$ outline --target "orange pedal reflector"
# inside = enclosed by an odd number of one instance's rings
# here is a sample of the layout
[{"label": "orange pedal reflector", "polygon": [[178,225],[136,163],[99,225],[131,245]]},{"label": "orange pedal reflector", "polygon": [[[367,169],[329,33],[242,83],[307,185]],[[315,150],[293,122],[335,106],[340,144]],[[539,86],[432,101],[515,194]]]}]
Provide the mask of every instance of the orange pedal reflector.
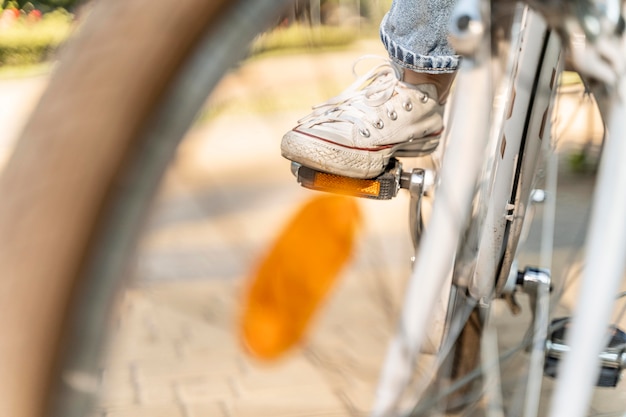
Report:
[{"label": "orange pedal reflector", "polygon": [[384,172],[374,178],[366,179],[361,179],[342,176],[320,171],[294,163],[292,163],[292,170],[296,176],[298,181],[303,187],[315,190],[329,192],[344,195],[381,200],[386,200],[395,197],[401,187],[402,173],[402,168],[400,163],[395,159],[391,159]]},{"label": "orange pedal reflector", "polygon": [[312,185],[317,189],[324,190],[330,190],[338,193],[355,194],[355,196],[376,197],[380,194],[380,183],[374,180],[349,178],[322,172],[316,172]]},{"label": "orange pedal reflector", "polygon": [[357,230],[361,220],[358,203],[353,199],[336,195],[324,195],[316,197],[301,208],[279,236],[251,279],[243,308],[242,331],[244,342],[251,353],[263,359],[270,359],[278,357],[301,340],[313,315],[335,282],[353,250]]}]

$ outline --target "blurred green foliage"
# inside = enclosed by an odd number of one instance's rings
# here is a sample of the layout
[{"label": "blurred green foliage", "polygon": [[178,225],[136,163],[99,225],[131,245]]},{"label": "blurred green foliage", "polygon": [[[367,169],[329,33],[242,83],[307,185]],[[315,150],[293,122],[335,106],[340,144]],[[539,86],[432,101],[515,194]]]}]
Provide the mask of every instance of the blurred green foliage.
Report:
[{"label": "blurred green foliage", "polygon": [[[311,25],[312,12],[310,0],[300,0],[304,3],[299,10],[306,10],[305,16],[298,16],[294,7],[286,19],[278,21],[275,28],[257,37],[250,48],[251,55],[270,53],[280,51],[293,52],[345,47],[360,37],[377,33],[378,20],[372,17],[384,12],[390,0],[319,0],[318,2],[324,9],[316,9],[327,17],[333,15],[340,20],[331,24]],[[9,9],[16,13],[16,18],[0,20],[0,67],[28,66],[46,61],[54,50],[69,36],[73,23],[72,10],[87,2],[87,0],[0,0],[0,13],[9,13]],[[367,20],[374,29],[370,31],[369,25],[353,18],[357,16],[371,15]],[[31,18],[33,13],[39,14],[36,19]],[[316,19],[322,23],[325,19]],[[351,17],[351,21],[346,20]]]},{"label": "blurred green foliage", "polygon": [[307,50],[313,48],[334,48],[347,46],[358,38],[359,34],[357,29],[351,27],[331,26],[312,26],[295,24],[287,27],[280,27],[262,34],[257,37],[252,44],[250,51],[252,55],[257,55],[263,53],[282,51],[296,51]]},{"label": "blurred green foliage", "polygon": [[61,8],[53,12],[44,14],[39,21],[31,21],[26,17],[17,19],[11,25],[0,30],[0,66],[20,66],[40,63],[47,59],[54,50],[68,37],[72,27],[73,16]]},{"label": "blurred green foliage", "polygon": [[0,0],[0,7],[4,9],[11,8],[16,8],[14,9],[29,11],[33,9],[38,9],[45,13],[46,12],[53,11],[60,8],[70,11],[82,4],[86,2],[86,0]]}]

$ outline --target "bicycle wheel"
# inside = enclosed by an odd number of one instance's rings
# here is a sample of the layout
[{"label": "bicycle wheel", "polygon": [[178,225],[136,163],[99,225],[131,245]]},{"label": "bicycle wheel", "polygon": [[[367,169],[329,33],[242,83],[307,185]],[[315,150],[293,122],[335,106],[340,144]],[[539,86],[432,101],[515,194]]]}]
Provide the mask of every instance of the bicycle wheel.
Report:
[{"label": "bicycle wheel", "polygon": [[[211,88],[229,66],[244,55],[249,41],[285,3],[278,1],[255,2],[191,1],[171,3],[138,0],[120,3],[97,2],[77,36],[66,48],[48,89],[31,118],[3,174],[0,191],[4,197],[0,211],[2,287],[2,326],[7,335],[0,343],[2,414],[24,417],[47,415],[80,416],[94,393],[96,360],[101,342],[101,333],[114,291],[124,273],[125,257],[131,250],[140,221],[166,163]],[[203,53],[193,54],[198,47]]]},{"label": "bicycle wheel", "polygon": [[[94,369],[107,309],[121,278],[147,203],[151,198],[166,161],[214,82],[237,57],[232,51],[243,53],[243,45],[258,31],[266,13],[275,13],[276,3],[241,2],[228,6],[221,2],[209,5],[188,1],[170,10],[166,5],[134,0],[124,6],[100,3],[77,41],[66,51],[67,63],[58,68],[58,75],[24,135],[24,139],[2,181],[0,191],[20,197],[0,209],[0,229],[5,237],[11,234],[12,240],[4,239],[0,253],[4,275],[12,278],[3,282],[3,306],[11,313],[0,319],[8,333],[21,336],[2,342],[2,396],[11,399],[2,405],[8,416],[41,416],[50,403],[54,409],[51,415],[78,416],[94,394],[98,378]],[[199,55],[200,64],[182,64],[200,40],[205,27],[210,28],[208,45],[216,48]],[[67,128],[56,120],[71,113],[81,123]],[[179,79],[192,91],[169,90]],[[54,391],[57,369],[62,369],[60,375],[62,392]],[[82,155],[85,165],[72,164],[74,155]],[[19,255],[25,252],[39,262],[35,265]],[[172,126],[167,118],[179,110],[184,116],[172,116],[176,121]],[[58,98],[72,91],[68,105]],[[211,79],[190,77],[189,72],[202,74]],[[220,31],[224,27],[241,29],[237,37],[232,30]],[[33,331],[19,333],[14,329],[29,328]],[[38,150],[47,149],[46,159]],[[153,135],[168,138],[161,141]],[[136,24],[142,29],[131,30]]]}]

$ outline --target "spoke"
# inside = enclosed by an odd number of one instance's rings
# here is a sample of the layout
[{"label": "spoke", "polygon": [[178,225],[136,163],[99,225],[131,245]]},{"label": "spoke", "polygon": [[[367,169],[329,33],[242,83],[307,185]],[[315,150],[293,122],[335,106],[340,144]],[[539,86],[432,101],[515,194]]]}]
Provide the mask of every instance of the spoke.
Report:
[{"label": "spoke", "polygon": [[[502,395],[501,372],[499,362],[495,362],[492,366],[483,366],[483,371],[485,378],[486,417],[504,417],[504,413]],[[482,341],[481,349],[482,363],[487,364],[490,358],[498,357],[499,348],[498,346],[497,329],[492,320],[491,315],[488,316]]]},{"label": "spoke", "polygon": [[589,235],[579,298],[577,308],[568,335],[567,344],[572,348],[562,361],[559,371],[561,383],[557,385],[551,406],[550,415],[558,417],[574,417],[583,415],[587,410],[591,399],[592,387],[598,375],[598,355],[602,350],[613,303],[612,299],[618,291],[624,268],[623,250],[626,245],[626,225],[623,214],[626,210],[626,195],[615,192],[615,184],[626,184],[626,166],[623,161],[623,157],[626,153],[626,142],[619,137],[619,133],[626,131],[626,121],[623,116],[626,112],[626,106],[620,101],[612,110],[609,127],[610,136],[606,143],[598,177],[598,185],[594,196],[592,217],[589,229]]},{"label": "spoke", "polygon": [[[526,396],[524,411],[524,417],[533,417],[538,415],[539,402],[541,397],[546,341],[549,324],[550,308],[550,294],[548,285],[538,285],[534,309],[533,338],[529,367],[529,373],[527,381]],[[558,156],[551,148],[550,141],[546,140],[542,147],[547,160],[546,165],[546,194],[542,226],[540,257],[540,268],[551,272],[553,251],[555,227],[556,199],[558,171]]]}]

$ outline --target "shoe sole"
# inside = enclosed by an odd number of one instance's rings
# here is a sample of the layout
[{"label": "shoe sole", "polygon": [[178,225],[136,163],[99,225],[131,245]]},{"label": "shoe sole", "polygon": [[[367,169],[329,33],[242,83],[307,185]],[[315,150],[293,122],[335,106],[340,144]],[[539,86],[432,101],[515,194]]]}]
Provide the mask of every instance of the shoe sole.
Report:
[{"label": "shoe sole", "polygon": [[321,139],[299,133],[295,131],[290,131],[283,138],[281,144],[282,157],[314,169],[338,175],[361,179],[374,178],[383,172],[391,157],[415,157],[428,155],[436,149],[439,143],[441,134],[437,133],[412,142],[406,142],[393,146],[377,149],[363,149],[347,147]]}]

